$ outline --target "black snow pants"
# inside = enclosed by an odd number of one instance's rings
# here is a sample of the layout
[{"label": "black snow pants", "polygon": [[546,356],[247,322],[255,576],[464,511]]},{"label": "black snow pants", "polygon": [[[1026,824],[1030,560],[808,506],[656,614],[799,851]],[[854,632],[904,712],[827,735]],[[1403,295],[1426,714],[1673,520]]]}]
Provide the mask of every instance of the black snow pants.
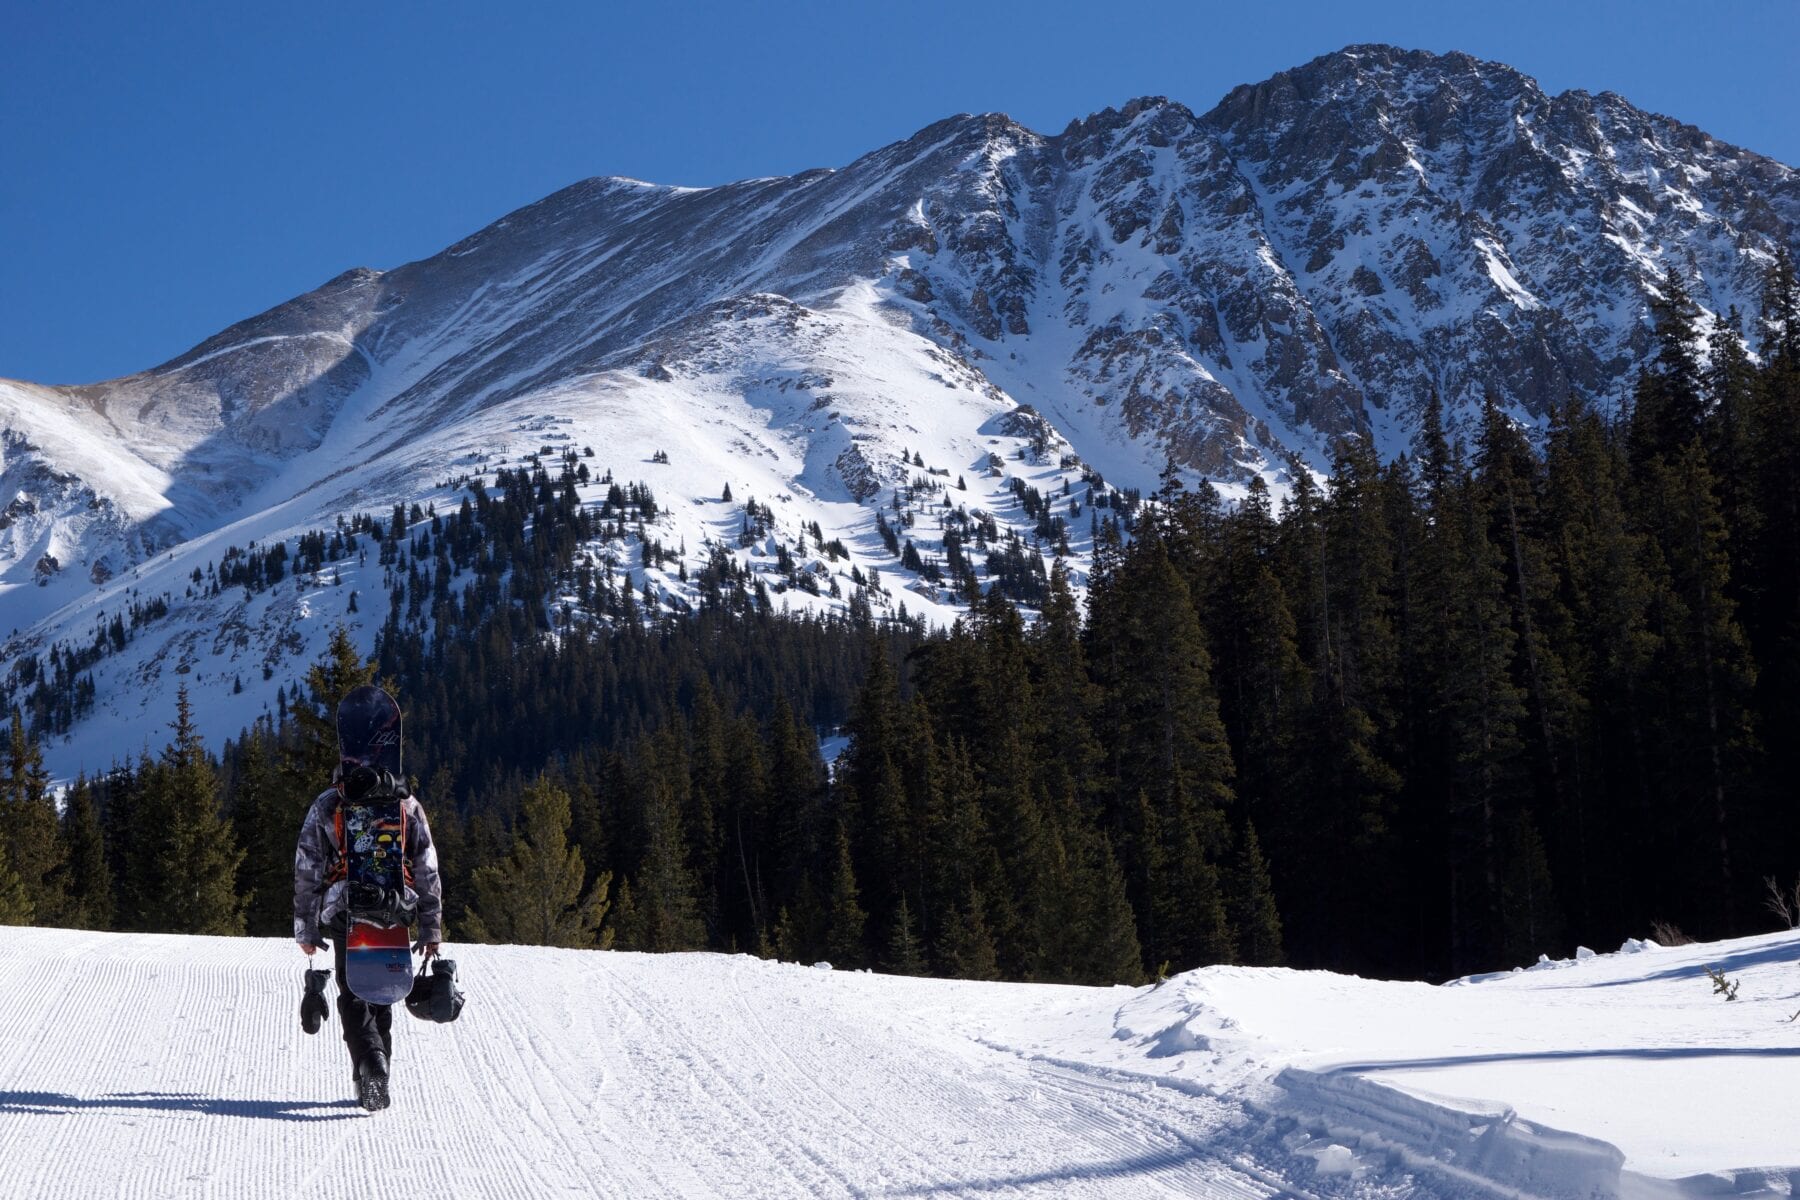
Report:
[{"label": "black snow pants", "polygon": [[353,1077],[368,1052],[379,1049],[392,1062],[392,1005],[371,1004],[355,996],[345,984],[347,949],[346,923],[340,917],[328,927],[334,947],[337,988],[336,1005],[340,1019],[340,1028],[352,1061]]}]

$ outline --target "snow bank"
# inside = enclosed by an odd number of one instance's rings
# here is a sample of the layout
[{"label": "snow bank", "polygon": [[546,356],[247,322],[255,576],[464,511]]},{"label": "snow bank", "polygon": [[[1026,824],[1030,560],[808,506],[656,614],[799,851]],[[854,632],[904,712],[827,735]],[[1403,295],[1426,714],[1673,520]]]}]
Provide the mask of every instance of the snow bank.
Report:
[{"label": "snow bank", "polygon": [[[1531,969],[1469,977],[1441,987],[1366,980],[1323,972],[1211,968],[1179,977],[1121,1007],[1117,1024],[1118,1066],[1156,1070],[1305,1119],[1363,1149],[1395,1151],[1543,1196],[1790,1193],[1800,1148],[1792,1123],[1800,1094],[1800,932],[1669,949],[1636,939],[1610,955],[1581,950],[1572,960],[1542,960]],[[1714,993],[1708,967],[1741,984],[1735,1002]]]}]

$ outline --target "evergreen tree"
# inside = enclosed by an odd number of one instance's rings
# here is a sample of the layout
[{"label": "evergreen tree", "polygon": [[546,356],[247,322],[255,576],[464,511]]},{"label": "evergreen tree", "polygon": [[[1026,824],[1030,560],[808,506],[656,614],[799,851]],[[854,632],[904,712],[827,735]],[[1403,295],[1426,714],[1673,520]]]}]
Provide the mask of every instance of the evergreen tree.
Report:
[{"label": "evergreen tree", "polygon": [[246,930],[254,936],[287,936],[293,928],[293,875],[296,844],[311,797],[278,773],[271,755],[272,738],[260,726],[251,730],[238,744],[231,794],[231,809],[238,842],[246,853],[240,875],[240,891],[250,899],[246,909]]},{"label": "evergreen tree", "polygon": [[697,883],[685,857],[686,846],[673,770],[651,768],[643,771],[639,784],[644,801],[645,848],[629,908],[621,897],[617,939],[625,949],[659,952],[699,949],[705,945],[705,929],[699,913]]},{"label": "evergreen tree", "polygon": [[105,835],[91,785],[81,776],[71,787],[66,798],[61,823],[62,839],[65,851],[68,911],[66,920],[72,927],[93,929],[109,929],[114,919],[113,881],[104,846]]},{"label": "evergreen tree", "polygon": [[847,834],[840,824],[837,832],[835,861],[832,871],[826,923],[824,952],[835,968],[853,969],[862,965],[865,959],[863,940],[867,916],[860,903],[860,896],[852,864],[850,845]]},{"label": "evergreen tree", "polygon": [[1439,904],[1447,917],[1446,964],[1451,972],[1472,970],[1491,961],[1503,939],[1498,832],[1506,817],[1523,803],[1527,782],[1520,768],[1522,697],[1511,676],[1516,641],[1509,616],[1499,556],[1488,537],[1472,481],[1459,449],[1447,442],[1435,396],[1422,423],[1419,448],[1423,529],[1408,585],[1417,597],[1409,676],[1416,681],[1421,760],[1408,787],[1418,837],[1444,867]]},{"label": "evergreen tree", "polygon": [[[1733,847],[1744,813],[1748,783],[1759,748],[1754,728],[1755,671],[1730,593],[1727,535],[1702,447],[1695,440],[1666,460],[1659,458],[1646,465],[1640,475],[1640,509],[1648,525],[1654,554],[1652,574],[1661,584],[1652,594],[1651,619],[1663,635],[1662,708],[1666,721],[1657,740],[1670,850],[1686,846],[1681,859],[1709,864],[1711,900],[1700,913],[1719,932],[1736,933],[1738,917],[1737,876]],[[1667,868],[1680,875],[1684,864],[1670,860]],[[1697,820],[1693,800],[1702,797]]]},{"label": "evergreen tree", "polygon": [[1283,919],[1284,942],[1294,959],[1337,969],[1392,973],[1403,970],[1405,888],[1395,886],[1394,860],[1399,853],[1396,800],[1402,787],[1397,712],[1399,688],[1395,621],[1396,541],[1387,516],[1392,488],[1366,439],[1338,444],[1330,488],[1315,514],[1308,490],[1300,488],[1283,543],[1290,593],[1304,601],[1296,609],[1297,638],[1311,672],[1312,692],[1297,714],[1290,813],[1271,833],[1280,850],[1271,869]]},{"label": "evergreen tree", "polygon": [[471,880],[474,899],[466,917],[470,939],[480,942],[604,949],[612,944],[612,931],[602,932],[611,882],[610,873],[601,873],[589,886],[581,848],[568,844],[567,835],[572,821],[569,793],[541,776],[525,789],[521,802],[522,816],[512,852],[504,861],[476,870]]},{"label": "evergreen tree", "polygon": [[0,926],[31,924],[35,911],[23,881],[6,860],[0,858]]},{"label": "evergreen tree", "polygon": [[768,910],[774,851],[765,751],[756,719],[746,714],[732,724],[727,737],[724,789],[720,809],[720,904],[727,945],[753,948],[767,944],[773,914]]},{"label": "evergreen tree", "polygon": [[27,732],[18,706],[13,707],[5,779],[0,782],[0,849],[13,874],[21,881],[35,921],[40,924],[58,924],[67,917],[63,867],[65,850],[60,834],[58,812],[37,740]]},{"label": "evergreen tree", "polygon": [[1257,479],[1240,509],[1225,521],[1225,551],[1218,595],[1211,603],[1219,652],[1215,673],[1229,684],[1221,689],[1220,712],[1239,768],[1233,788],[1243,808],[1275,830],[1278,845],[1304,837],[1296,808],[1296,740],[1312,685],[1299,651],[1296,622],[1284,587],[1276,572],[1276,530],[1266,486]]},{"label": "evergreen tree", "polygon": [[951,910],[943,936],[939,954],[944,973],[952,977],[977,980],[995,980],[1000,977],[992,935],[987,925],[981,891],[971,885],[963,904]]},{"label": "evergreen tree", "polygon": [[1122,872],[1104,834],[1088,823],[1073,796],[1066,793],[1062,804],[1052,807],[1045,878],[1034,899],[1033,923],[1039,949],[1029,968],[1030,979],[1052,982],[1100,984],[1139,982],[1143,976],[1142,954]]},{"label": "evergreen tree", "polygon": [[[283,769],[298,792],[309,800],[329,783],[337,763],[336,709],[342,698],[355,688],[376,682],[375,663],[363,660],[344,625],[335,627],[323,656],[309,668],[305,678],[306,696],[295,699],[290,709],[295,729],[294,737],[285,747]],[[301,807],[294,828],[297,834],[299,817],[306,810]]]},{"label": "evergreen tree", "polygon": [[1668,458],[1699,436],[1704,410],[1702,370],[1696,353],[1698,309],[1673,266],[1660,283],[1660,294],[1653,294],[1651,305],[1654,318],[1657,350],[1653,364],[1640,373],[1634,396],[1629,442],[1633,463],[1639,466],[1657,457]]},{"label": "evergreen tree", "polygon": [[1282,950],[1282,926],[1275,902],[1269,869],[1264,859],[1254,825],[1246,822],[1236,864],[1232,890],[1231,919],[1237,934],[1238,961],[1251,966],[1277,966],[1285,960]]},{"label": "evergreen tree", "polygon": [[613,921],[611,931],[614,935],[612,944],[620,949],[632,950],[639,949],[638,940],[642,931],[642,926],[628,878],[619,880],[617,892],[611,907]]},{"label": "evergreen tree", "polygon": [[891,929],[881,968],[888,974],[915,976],[927,974],[927,968],[922,945],[918,937],[908,902],[903,895],[891,925]]},{"label": "evergreen tree", "polygon": [[1541,790],[1556,808],[1568,804],[1582,774],[1576,744],[1581,702],[1571,685],[1558,645],[1568,641],[1569,617],[1555,589],[1555,571],[1542,529],[1540,496],[1543,489],[1540,462],[1521,433],[1489,393],[1484,402],[1482,428],[1477,457],[1476,503],[1485,511],[1488,539],[1501,558],[1516,650],[1513,676],[1522,683],[1531,714],[1532,746],[1542,779]]},{"label": "evergreen tree", "polygon": [[1136,920],[1127,897],[1124,875],[1105,835],[1096,830],[1086,832],[1077,844],[1076,885],[1087,900],[1081,912],[1074,939],[1076,967],[1073,982],[1093,984],[1136,984],[1143,980],[1142,952],[1136,931]]},{"label": "evergreen tree", "polygon": [[1517,812],[1509,815],[1501,831],[1503,871],[1501,887],[1505,934],[1498,962],[1505,963],[1533,962],[1546,947],[1561,944],[1563,920],[1554,890],[1547,856],[1529,813]]},{"label": "evergreen tree", "polygon": [[178,691],[174,738],[155,761],[146,760],[139,773],[128,874],[133,884],[128,920],[136,928],[188,934],[243,934],[245,898],[236,891],[237,872],[245,854],[237,846],[230,822],[220,813],[218,778],[193,723],[190,702],[185,685]]},{"label": "evergreen tree", "polygon": [[1089,651],[1103,693],[1098,721],[1115,821],[1128,830],[1126,878],[1135,884],[1132,900],[1140,921],[1139,937],[1150,962],[1169,961],[1179,969],[1231,959],[1231,938],[1219,888],[1218,863],[1230,841],[1224,813],[1233,802],[1231,757],[1211,679],[1212,662],[1187,588],[1156,536],[1143,536],[1126,551],[1115,575],[1091,602]]}]

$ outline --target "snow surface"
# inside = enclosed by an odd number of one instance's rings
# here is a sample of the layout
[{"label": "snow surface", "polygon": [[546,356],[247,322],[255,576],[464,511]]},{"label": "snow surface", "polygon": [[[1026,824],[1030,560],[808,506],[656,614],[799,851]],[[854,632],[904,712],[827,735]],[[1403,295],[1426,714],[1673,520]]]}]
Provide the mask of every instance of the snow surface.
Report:
[{"label": "snow surface", "polygon": [[[1647,946],[1437,987],[1283,970],[1208,968],[1147,988],[1088,988],[907,979],[712,954],[658,955],[454,946],[470,1001],[460,1023],[434,1027],[397,1014],[394,1108],[372,1116],[354,1108],[335,1019],[311,1039],[296,1028],[302,957],[285,941],[7,929],[0,939],[0,1197],[531,1196],[1116,1196],[1295,1197],[1792,1195],[1800,1149],[1789,1122],[1796,1105],[1798,933],[1666,950]],[[1707,965],[1742,983],[1736,1002],[1712,995]]]}]

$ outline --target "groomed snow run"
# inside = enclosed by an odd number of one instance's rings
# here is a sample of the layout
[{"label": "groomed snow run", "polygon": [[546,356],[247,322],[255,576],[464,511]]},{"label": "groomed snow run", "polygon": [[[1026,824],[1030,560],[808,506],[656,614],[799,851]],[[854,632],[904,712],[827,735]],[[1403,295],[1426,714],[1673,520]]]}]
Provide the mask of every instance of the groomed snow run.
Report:
[{"label": "groomed snow run", "polygon": [[[709,954],[661,955],[453,946],[470,1000],[461,1022],[434,1027],[397,1012],[393,1108],[369,1115],[354,1107],[336,1017],[314,1038],[298,1029],[302,958],[290,942],[0,928],[0,1197],[291,1197],[810,1196],[1603,1197],[1794,1195],[1800,1161],[1800,1023],[1783,1023],[1800,1004],[1800,934],[1671,949],[1646,946],[1443,987],[1373,982],[1323,973],[1211,967],[1151,988],[1086,988],[908,979]],[[1712,994],[1708,965],[1740,983],[1735,1002]]]}]

